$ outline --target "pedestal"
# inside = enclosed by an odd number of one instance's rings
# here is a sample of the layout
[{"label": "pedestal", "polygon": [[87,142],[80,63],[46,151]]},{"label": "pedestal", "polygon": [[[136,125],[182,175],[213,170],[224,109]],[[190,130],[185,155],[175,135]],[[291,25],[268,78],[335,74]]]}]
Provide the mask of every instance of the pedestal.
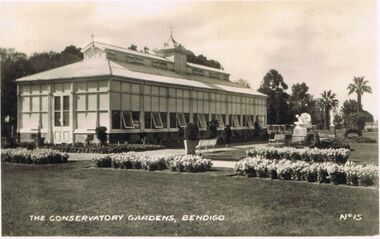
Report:
[{"label": "pedestal", "polygon": [[296,126],[293,131],[292,138],[292,142],[297,142],[301,141],[306,137],[307,133],[307,128],[305,127]]}]

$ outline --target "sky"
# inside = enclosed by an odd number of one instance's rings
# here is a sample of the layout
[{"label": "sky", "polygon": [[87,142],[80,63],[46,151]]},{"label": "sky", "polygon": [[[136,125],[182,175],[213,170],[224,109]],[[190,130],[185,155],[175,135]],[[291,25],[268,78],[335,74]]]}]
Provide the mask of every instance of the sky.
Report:
[{"label": "sky", "polygon": [[364,109],[369,111],[377,118],[377,88],[376,83],[378,78],[377,45],[376,39],[379,35],[379,19],[376,19],[376,1],[298,1],[200,2],[189,1],[119,2],[88,1],[82,2],[72,1],[64,2],[35,2],[0,2],[0,48],[14,48],[29,55],[35,52],[52,51],[62,51],[67,45],[83,46],[90,42],[92,33],[96,41],[127,47],[134,43],[141,50],[144,46],[154,49],[169,38],[171,27],[175,39],[196,54],[201,54],[220,62],[226,71],[231,74],[230,80],[246,79],[253,89],[257,89],[265,74],[271,69],[276,69],[283,77],[290,89],[293,84],[305,82],[309,87],[310,92],[317,99],[323,90],[331,90],[336,93],[341,105],[347,99],[356,99],[356,95],[348,96],[347,87],[355,76],[365,76],[374,93],[364,95],[362,100]]}]

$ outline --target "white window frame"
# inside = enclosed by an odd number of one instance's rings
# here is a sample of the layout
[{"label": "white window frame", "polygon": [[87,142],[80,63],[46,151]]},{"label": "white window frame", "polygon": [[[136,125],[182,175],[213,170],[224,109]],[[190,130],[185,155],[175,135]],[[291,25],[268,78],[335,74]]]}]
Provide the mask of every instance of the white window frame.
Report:
[{"label": "white window frame", "polygon": [[238,115],[232,115],[233,128],[234,127],[240,127],[240,123],[238,119]]},{"label": "white window frame", "polygon": [[253,126],[252,117],[249,115],[245,115],[244,117],[247,123],[248,123],[248,127],[252,128]]},{"label": "white window frame", "polygon": [[[163,128],[163,125],[160,112],[151,112],[151,118],[153,119],[153,123],[155,128]],[[156,121],[156,117],[154,116],[158,116],[157,120],[159,121],[157,123]]]},{"label": "white window frame", "polygon": [[216,119],[218,122],[220,128],[226,127],[225,126],[222,115],[220,114],[216,114]]},{"label": "white window frame", "polygon": [[[176,113],[177,122],[180,127],[186,127],[186,119],[184,115],[184,113]],[[182,119],[182,123],[181,121]]]},{"label": "white window frame", "polygon": [[[132,112],[130,111],[121,111],[121,115],[122,127],[123,125],[125,129],[134,128],[135,128],[134,121],[132,116]],[[130,120],[131,126],[127,126],[126,121],[124,116],[124,112],[125,113],[129,114],[129,118]]]},{"label": "white window frame", "polygon": [[200,126],[200,128],[207,128],[207,125],[204,114],[202,113],[198,113],[197,115],[197,119]]}]

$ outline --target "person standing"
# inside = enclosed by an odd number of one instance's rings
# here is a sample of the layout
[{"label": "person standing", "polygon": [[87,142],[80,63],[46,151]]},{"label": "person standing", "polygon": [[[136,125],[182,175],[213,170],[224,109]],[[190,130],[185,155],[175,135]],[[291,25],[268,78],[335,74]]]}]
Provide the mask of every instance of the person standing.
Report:
[{"label": "person standing", "polygon": [[231,142],[231,140],[232,132],[230,127],[228,123],[225,128],[225,135],[226,147],[228,147]]}]

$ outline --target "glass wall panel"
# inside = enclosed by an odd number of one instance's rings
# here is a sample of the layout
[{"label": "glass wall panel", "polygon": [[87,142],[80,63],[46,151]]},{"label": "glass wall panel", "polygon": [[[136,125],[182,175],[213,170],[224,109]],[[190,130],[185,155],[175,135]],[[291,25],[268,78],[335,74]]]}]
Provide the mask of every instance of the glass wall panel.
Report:
[{"label": "glass wall panel", "polygon": [[147,85],[144,85],[144,95],[150,95],[151,93],[151,86]]},{"label": "glass wall panel", "polygon": [[131,84],[127,82],[121,82],[121,91],[124,92],[130,92],[131,90]]},{"label": "glass wall panel", "polygon": [[144,97],[144,111],[151,111],[151,97],[146,95]]},{"label": "glass wall panel", "polygon": [[134,93],[139,94],[140,92],[140,86],[141,85],[137,84],[132,83],[131,86],[132,93]]},{"label": "glass wall panel", "polygon": [[41,99],[41,111],[46,111],[44,112],[48,111],[48,96],[42,96]]},{"label": "glass wall panel", "polygon": [[97,108],[97,95],[95,94],[89,94],[87,95],[88,97],[88,110],[96,110]]},{"label": "glass wall panel", "polygon": [[59,83],[55,83],[57,84],[53,84],[53,92],[62,92],[63,88],[63,84]]},{"label": "glass wall panel", "polygon": [[121,94],[121,110],[131,110],[131,101],[130,99],[131,95],[129,94]]},{"label": "glass wall panel", "polygon": [[39,94],[40,92],[40,85],[31,85],[31,94]]},{"label": "glass wall panel", "polygon": [[115,129],[120,129],[121,127],[121,112],[119,111],[112,111],[112,128]]},{"label": "glass wall panel", "polygon": [[154,95],[159,95],[159,87],[157,86],[152,86],[151,89],[151,94]]},{"label": "glass wall panel", "polygon": [[76,95],[76,102],[77,110],[86,110],[86,95]]},{"label": "glass wall panel", "polygon": [[109,106],[108,94],[99,94],[99,110],[108,110]]},{"label": "glass wall panel", "polygon": [[116,92],[120,92],[121,87],[120,85],[120,81],[116,81],[112,80],[111,83],[111,91]]},{"label": "glass wall panel", "polygon": [[98,81],[99,91],[108,91],[108,81]]},{"label": "glass wall panel", "polygon": [[160,106],[159,97],[153,96],[152,97],[152,104],[151,111],[155,112],[159,112],[160,110]]},{"label": "glass wall panel", "polygon": [[111,93],[110,96],[111,97],[110,100],[111,101],[110,104],[112,110],[120,110],[120,94],[118,93]]},{"label": "glass wall panel", "polygon": [[176,110],[176,103],[175,98],[169,98],[169,111],[171,112],[175,112]]},{"label": "glass wall panel", "polygon": [[166,97],[160,97],[160,101],[159,105],[160,103],[159,107],[161,112],[167,112],[167,101]]},{"label": "glass wall panel", "polygon": [[183,99],[178,98],[176,99],[177,103],[176,112],[183,112]]},{"label": "glass wall panel", "polygon": [[48,114],[46,113],[42,113],[41,116],[41,121],[42,125],[40,126],[44,129],[47,129],[48,127]]},{"label": "glass wall panel", "polygon": [[109,121],[108,112],[99,112],[99,125],[102,126],[108,127],[109,123]]},{"label": "glass wall panel", "polygon": [[21,97],[21,111],[24,112],[29,112],[30,110],[30,97]]},{"label": "glass wall panel", "polygon": [[140,106],[139,101],[139,95],[132,95],[131,98],[131,103],[132,103],[131,107],[133,111],[138,111],[140,110],[139,107]]},{"label": "glass wall panel", "polygon": [[31,113],[30,116],[30,120],[29,125],[31,129],[36,129],[38,128],[39,120],[39,113]]},{"label": "glass wall panel", "polygon": [[96,114],[98,113],[94,112],[87,112],[86,123],[87,130],[88,129],[95,129],[96,127],[97,120],[96,118]]},{"label": "glass wall panel", "polygon": [[86,90],[86,83],[84,82],[79,82],[75,83],[75,91],[78,92],[85,92]]},{"label": "glass wall panel", "polygon": [[20,87],[20,91],[21,95],[30,94],[30,85],[21,85]]},{"label": "glass wall panel", "polygon": [[183,112],[190,112],[190,100],[188,99],[184,99],[183,102]]},{"label": "glass wall panel", "polygon": [[[95,81],[88,81],[87,84],[87,91],[90,92],[96,92],[97,90],[97,82]],[[120,91],[120,88],[119,89]]]},{"label": "glass wall panel", "polygon": [[166,90],[166,88],[164,87],[160,87],[160,96],[166,96],[167,95]]},{"label": "glass wall panel", "polygon": [[76,121],[77,125],[76,129],[86,129],[86,113],[79,112],[75,114],[77,115]]}]

